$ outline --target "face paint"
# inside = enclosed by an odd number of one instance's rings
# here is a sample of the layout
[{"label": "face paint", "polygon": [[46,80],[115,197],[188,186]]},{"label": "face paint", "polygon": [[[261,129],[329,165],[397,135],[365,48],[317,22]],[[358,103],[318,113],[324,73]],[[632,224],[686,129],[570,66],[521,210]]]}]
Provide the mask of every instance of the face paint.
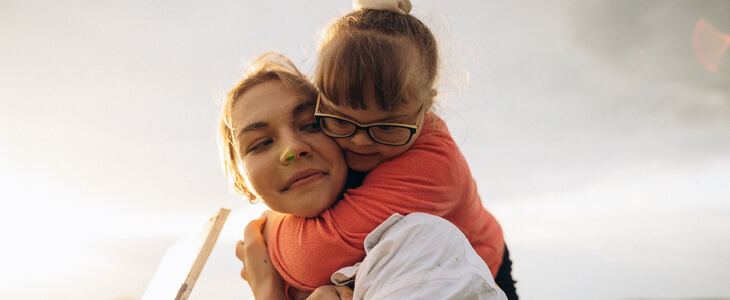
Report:
[{"label": "face paint", "polygon": [[293,163],[295,157],[291,150],[288,150],[286,158],[286,161],[287,165]]}]

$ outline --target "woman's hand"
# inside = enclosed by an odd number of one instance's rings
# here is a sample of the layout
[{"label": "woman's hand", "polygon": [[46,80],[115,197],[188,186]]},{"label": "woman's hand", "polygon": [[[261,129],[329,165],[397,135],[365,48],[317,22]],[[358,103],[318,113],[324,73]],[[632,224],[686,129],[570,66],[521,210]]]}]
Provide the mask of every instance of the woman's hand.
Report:
[{"label": "woman's hand", "polygon": [[313,293],[299,291],[295,296],[295,300],[352,300],[353,296],[353,291],[349,287],[343,286],[329,285],[318,287]]},{"label": "woman's hand", "polygon": [[286,299],[283,280],[274,267],[269,256],[264,234],[268,234],[268,228],[271,222],[267,222],[268,210],[259,219],[251,221],[246,227],[244,231],[244,240],[238,243],[236,249],[236,255],[243,263],[243,267],[241,273],[241,277],[248,282],[254,295],[255,299]]}]

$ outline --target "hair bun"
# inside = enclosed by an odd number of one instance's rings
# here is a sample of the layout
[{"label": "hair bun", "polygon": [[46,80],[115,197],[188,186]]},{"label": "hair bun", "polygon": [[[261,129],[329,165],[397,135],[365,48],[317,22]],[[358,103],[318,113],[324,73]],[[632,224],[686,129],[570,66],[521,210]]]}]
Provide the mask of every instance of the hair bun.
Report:
[{"label": "hair bun", "polygon": [[356,10],[370,9],[374,10],[389,11],[396,12],[402,14],[409,14],[411,10],[412,6],[409,0],[353,0],[353,8]]}]

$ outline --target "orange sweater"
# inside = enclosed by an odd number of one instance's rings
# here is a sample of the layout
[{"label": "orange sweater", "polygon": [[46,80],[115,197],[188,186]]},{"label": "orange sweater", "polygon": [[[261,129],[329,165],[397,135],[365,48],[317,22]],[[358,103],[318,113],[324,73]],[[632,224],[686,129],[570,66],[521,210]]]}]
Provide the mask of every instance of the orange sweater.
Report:
[{"label": "orange sweater", "polygon": [[428,115],[419,138],[409,150],[392,159],[383,162],[368,174],[360,187],[347,190],[340,201],[316,218],[303,218],[290,215],[283,215],[275,221],[269,239],[268,248],[274,265],[289,287],[311,291],[320,286],[330,284],[330,275],[339,269],[362,261],[365,255],[363,241],[369,233],[394,213],[405,215],[414,212],[421,212],[443,217],[457,226],[466,236],[476,251],[488,265],[494,277],[501,263],[504,250],[504,241],[501,227],[495,218],[483,207],[467,163],[448,131],[444,122],[436,116]]}]

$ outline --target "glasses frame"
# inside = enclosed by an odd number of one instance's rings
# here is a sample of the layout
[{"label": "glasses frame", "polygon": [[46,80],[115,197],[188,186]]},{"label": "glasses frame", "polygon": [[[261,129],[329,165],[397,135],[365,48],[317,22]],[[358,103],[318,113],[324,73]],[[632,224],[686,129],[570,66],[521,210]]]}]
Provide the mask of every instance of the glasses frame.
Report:
[{"label": "glasses frame", "polygon": [[[320,124],[322,132],[326,135],[333,138],[345,138],[353,136],[358,130],[364,130],[368,135],[371,140],[377,143],[390,146],[402,146],[408,144],[411,140],[413,136],[417,131],[420,124],[425,113],[425,103],[419,110],[419,116],[414,125],[398,123],[380,123],[362,124],[352,120],[334,115],[330,114],[325,114],[320,111],[321,93],[319,93],[316,104],[314,116]],[[390,143],[377,140],[370,131],[370,128],[376,127],[378,126],[390,126],[404,128],[409,130],[410,134],[407,140],[403,143]],[[347,122],[355,126],[355,129],[350,134],[344,135],[337,135],[326,131],[322,123],[324,118],[329,118]]]}]

